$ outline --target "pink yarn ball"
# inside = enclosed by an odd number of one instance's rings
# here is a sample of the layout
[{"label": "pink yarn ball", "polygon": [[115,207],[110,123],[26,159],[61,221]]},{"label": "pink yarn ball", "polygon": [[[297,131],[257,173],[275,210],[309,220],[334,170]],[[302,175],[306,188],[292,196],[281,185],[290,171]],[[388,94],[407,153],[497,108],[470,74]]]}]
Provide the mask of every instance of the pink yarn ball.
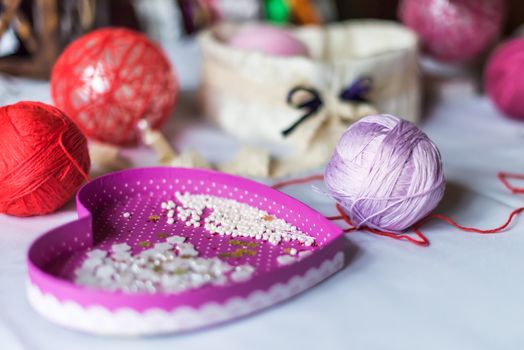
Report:
[{"label": "pink yarn ball", "polygon": [[254,25],[241,30],[229,40],[229,44],[233,47],[240,49],[261,52],[265,54],[276,56],[308,56],[308,52],[305,45],[285,30],[277,27],[266,25]]},{"label": "pink yarn ball", "polygon": [[474,58],[487,48],[487,46],[500,34],[505,12],[505,0],[402,0],[399,6],[399,16],[403,23],[415,31],[419,36],[425,51],[438,60],[449,62],[464,62]]},{"label": "pink yarn ball", "polygon": [[498,48],[490,57],[484,73],[485,88],[488,95],[500,110],[510,117],[524,121],[524,80],[521,79],[524,77],[524,38],[517,38],[508,41]]}]

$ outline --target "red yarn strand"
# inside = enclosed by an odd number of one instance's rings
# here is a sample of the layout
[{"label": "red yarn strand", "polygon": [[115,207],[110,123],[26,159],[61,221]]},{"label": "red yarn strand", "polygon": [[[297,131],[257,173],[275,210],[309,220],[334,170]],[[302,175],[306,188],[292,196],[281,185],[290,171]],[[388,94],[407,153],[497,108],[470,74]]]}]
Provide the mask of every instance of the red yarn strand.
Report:
[{"label": "red yarn strand", "polygon": [[415,225],[414,224],[413,230],[416,232],[420,232],[419,227],[426,223],[428,221],[435,219],[441,220],[462,231],[467,232],[471,232],[481,234],[493,234],[500,233],[506,229],[511,223],[515,217],[524,211],[524,207],[520,207],[513,210],[509,215],[505,223],[497,227],[490,229],[480,229],[472,227],[463,226],[459,224],[450,218],[446,216],[438,214],[433,214],[428,216]]},{"label": "red yarn strand", "polygon": [[278,189],[291,185],[306,183],[314,181],[320,181],[324,179],[323,175],[313,175],[308,177],[293,179],[289,180],[280,182],[277,183],[272,185],[272,188],[277,189]]},{"label": "red yarn strand", "polygon": [[[459,224],[455,221],[448,217],[440,214],[432,214],[423,219],[413,227],[413,231],[420,234],[420,226],[433,219],[441,220],[458,229],[465,232],[469,232],[481,234],[495,234],[503,232],[511,223],[515,217],[524,211],[524,207],[520,207],[511,211],[505,222],[500,226],[490,229],[479,229],[477,228],[464,226]],[[497,177],[501,182],[511,193],[516,194],[524,193],[524,188],[514,187],[507,179],[510,178],[520,180],[524,180],[524,174],[518,174],[502,172],[498,172]]]},{"label": "red yarn strand", "polygon": [[497,175],[498,178],[507,189],[514,194],[519,194],[524,193],[524,188],[520,187],[515,187],[507,180],[509,179],[524,180],[524,174],[518,174],[502,172],[499,172]]},{"label": "red yarn strand", "polygon": [[[414,244],[425,247],[429,246],[429,240],[425,236],[425,235],[420,232],[415,232],[415,235],[419,237],[420,241],[408,235],[404,234],[400,234],[382,231],[367,227],[363,227],[362,229],[368,232],[376,235],[383,236],[398,240],[403,240],[408,241]],[[353,224],[350,219],[339,204],[335,204],[338,211],[343,218],[343,219],[348,225],[353,226],[350,230],[353,231],[358,229]]]},{"label": "red yarn strand", "polygon": [[66,131],[62,131],[60,134],[58,143],[63,152],[70,161],[82,176],[86,181],[90,181],[89,175],[84,171],[80,165],[72,156],[64,145],[63,142],[63,136],[65,132]]},{"label": "red yarn strand", "polygon": [[[408,235],[382,231],[367,227],[361,228],[370,233],[398,240],[403,240],[426,248],[430,243],[426,236],[421,232],[420,227],[429,221],[435,219],[443,221],[452,226],[462,231],[483,234],[495,234],[503,232],[512,222],[515,217],[524,211],[524,207],[520,207],[513,210],[503,224],[497,227],[490,229],[482,229],[460,225],[452,219],[442,214],[432,214],[426,217],[414,225],[412,229],[417,238]],[[520,194],[524,193],[524,188],[520,187],[516,187],[511,184],[508,179],[524,180],[524,174],[519,174],[500,172],[496,175],[503,185],[513,194]],[[286,186],[305,183],[323,179],[323,175],[315,175],[307,177],[294,179],[276,183],[272,187],[276,189],[280,189]],[[350,219],[341,206],[337,202],[336,208],[340,215],[336,216],[328,216],[327,219],[333,221],[342,220],[351,227],[344,230],[345,233],[359,230],[353,224]]]}]

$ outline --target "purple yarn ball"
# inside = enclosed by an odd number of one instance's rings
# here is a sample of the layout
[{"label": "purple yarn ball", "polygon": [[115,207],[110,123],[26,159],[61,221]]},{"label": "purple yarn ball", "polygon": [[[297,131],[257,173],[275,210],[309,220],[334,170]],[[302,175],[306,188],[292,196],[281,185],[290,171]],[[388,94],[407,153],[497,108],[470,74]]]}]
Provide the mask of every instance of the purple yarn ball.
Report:
[{"label": "purple yarn ball", "polygon": [[342,206],[354,225],[358,227],[364,226],[384,231],[399,232],[406,230],[431,212],[438,204],[443,197],[445,186],[441,157],[436,145],[414,124],[391,115],[374,115],[365,117],[348,128],[338,143],[334,153],[325,170],[325,183],[332,197]]}]

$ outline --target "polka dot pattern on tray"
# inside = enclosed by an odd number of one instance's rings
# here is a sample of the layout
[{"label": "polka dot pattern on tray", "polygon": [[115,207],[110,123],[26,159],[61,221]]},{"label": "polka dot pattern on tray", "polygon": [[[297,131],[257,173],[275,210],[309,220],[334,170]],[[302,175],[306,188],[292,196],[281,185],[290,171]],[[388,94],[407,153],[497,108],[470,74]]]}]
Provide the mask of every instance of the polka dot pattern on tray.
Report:
[{"label": "polka dot pattern on tray", "polygon": [[[139,179],[109,186],[103,185],[99,191],[93,191],[82,199],[86,206],[93,214],[93,232],[94,246],[89,248],[110,252],[114,244],[125,244],[129,246],[129,255],[137,256],[174,236],[183,237],[198,253],[198,259],[218,259],[234,269],[239,266],[252,266],[254,270],[252,275],[268,272],[282,266],[291,265],[312,253],[315,249],[329,238],[329,234],[324,235],[322,226],[317,228],[317,223],[290,208],[271,199],[262,193],[254,193],[236,186],[207,179],[164,177],[151,179]],[[87,258],[89,249],[83,249],[61,260],[54,272],[61,277],[71,281],[78,280],[78,271]],[[216,228],[232,219],[226,215],[234,211],[240,219],[234,226],[231,233]],[[187,210],[195,210],[196,204],[198,217],[192,216]],[[220,206],[227,203],[229,212]],[[260,226],[252,225],[254,217]],[[236,283],[231,278],[226,283]],[[249,232],[252,228],[261,232]],[[247,215],[247,220],[242,220],[243,215]],[[116,289],[107,285],[105,289]],[[217,218],[221,218],[222,223],[218,223]],[[84,282],[87,277],[83,274]],[[282,232],[289,232],[287,236]]]}]

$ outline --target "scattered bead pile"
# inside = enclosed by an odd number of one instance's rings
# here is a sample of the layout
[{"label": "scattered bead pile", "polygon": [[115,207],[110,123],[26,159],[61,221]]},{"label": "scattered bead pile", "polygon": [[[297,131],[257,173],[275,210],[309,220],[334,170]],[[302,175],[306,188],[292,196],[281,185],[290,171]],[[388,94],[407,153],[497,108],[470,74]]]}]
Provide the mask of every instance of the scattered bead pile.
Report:
[{"label": "scattered bead pile", "polygon": [[161,208],[167,211],[167,223],[172,225],[175,221],[174,216],[177,210],[176,217],[188,226],[200,227],[204,210],[209,209],[211,213],[203,220],[204,227],[209,233],[237,237],[246,237],[269,242],[277,246],[282,240],[287,242],[297,241],[309,247],[315,243],[314,238],[301,231],[294,226],[281,219],[273,217],[265,211],[231,199],[208,195],[175,192],[175,197],[181,204],[177,206],[172,200],[162,203]]},{"label": "scattered bead pile", "polygon": [[131,254],[131,248],[127,243],[113,244],[110,251],[95,249],[87,252],[87,258],[79,268],[75,271],[77,284],[89,287],[113,291],[122,291],[126,293],[156,293],[160,292],[169,293],[177,293],[207,285],[225,285],[228,281],[239,282],[249,280],[255,270],[253,266],[247,264],[234,267],[218,258],[201,258],[192,244],[185,242],[185,237],[177,236],[172,236],[167,238],[165,242],[157,243],[153,247],[135,255]]}]

